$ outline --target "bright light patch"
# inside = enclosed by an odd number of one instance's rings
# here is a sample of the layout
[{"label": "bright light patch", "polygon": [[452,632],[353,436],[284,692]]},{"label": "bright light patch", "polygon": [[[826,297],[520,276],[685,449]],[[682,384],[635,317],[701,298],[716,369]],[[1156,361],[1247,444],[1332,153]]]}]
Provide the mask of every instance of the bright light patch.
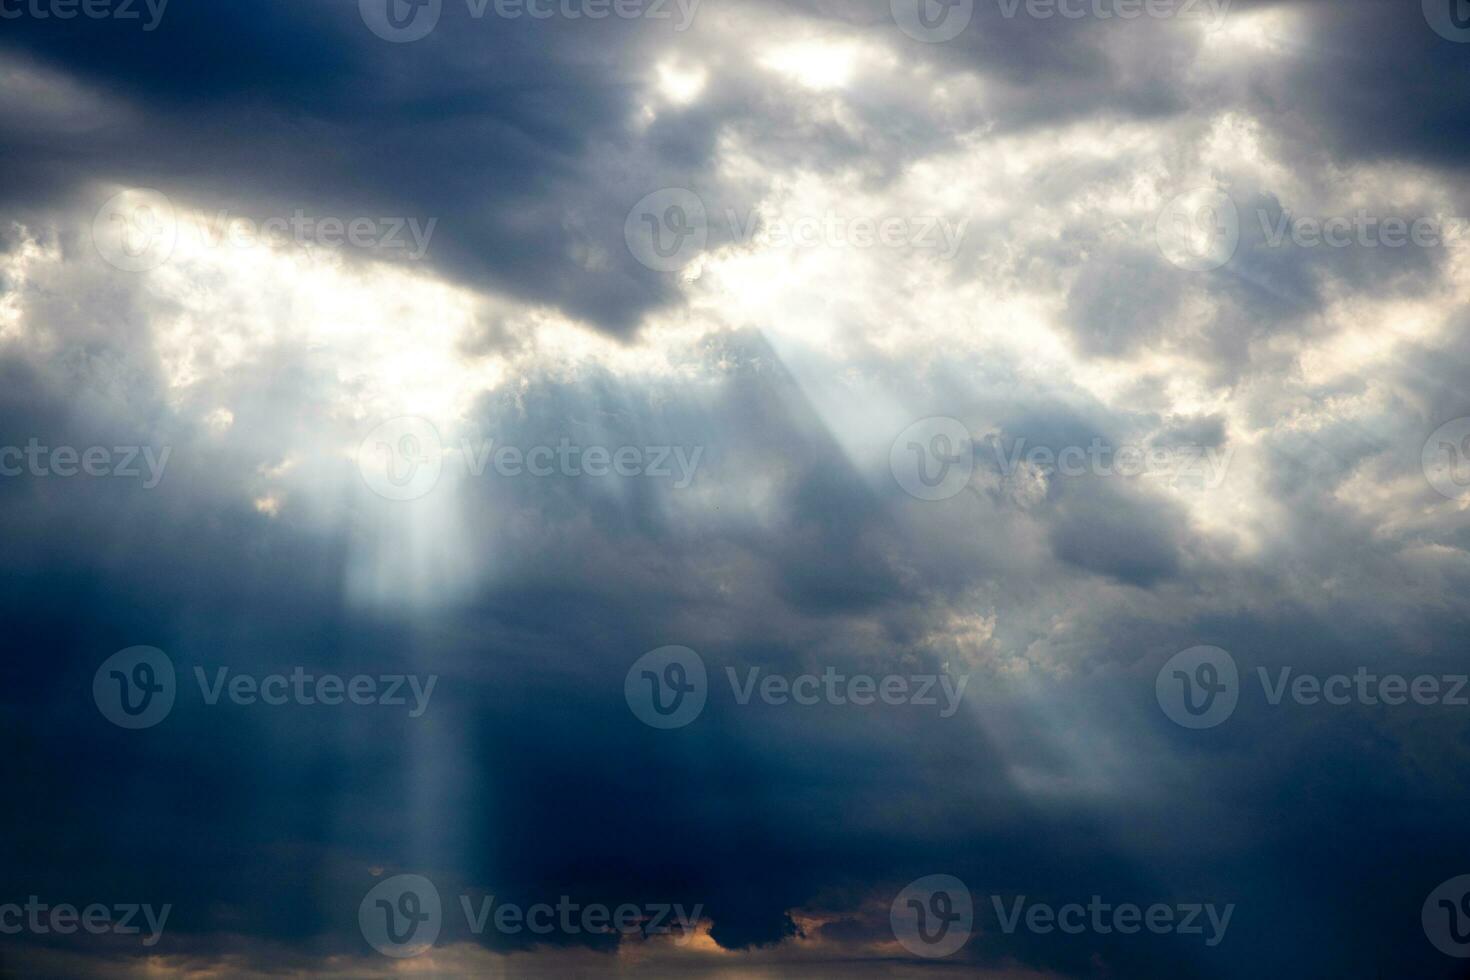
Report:
[{"label": "bright light patch", "polygon": [[778,47],[760,59],[759,65],[787,77],[806,88],[822,91],[846,87],[852,76],[860,54],[858,45],[851,42],[833,42],[812,40],[794,43]]},{"label": "bright light patch", "polygon": [[315,354],[337,384],[324,391],[349,417],[372,418],[412,412],[441,422],[458,416],[477,393],[495,386],[500,374],[493,361],[482,363],[463,357],[458,341],[474,324],[482,303],[474,294],[442,283],[422,270],[404,264],[353,262],[332,249],[244,244],[195,232],[206,226],[209,216],[179,210],[177,243],[167,262],[147,274],[149,286],[172,313],[155,321],[157,351],[171,386],[178,392],[248,367],[276,351],[293,348]]},{"label": "bright light patch", "polygon": [[670,102],[679,105],[686,105],[695,101],[704,90],[709,75],[701,66],[685,67],[665,61],[658,66],[657,71],[659,92]]},{"label": "bright light patch", "polygon": [[1254,10],[1230,10],[1220,23],[1206,32],[1207,45],[1210,49],[1234,55],[1250,53],[1285,52],[1301,46],[1300,34],[1295,28],[1298,19],[1295,10],[1283,6]]}]

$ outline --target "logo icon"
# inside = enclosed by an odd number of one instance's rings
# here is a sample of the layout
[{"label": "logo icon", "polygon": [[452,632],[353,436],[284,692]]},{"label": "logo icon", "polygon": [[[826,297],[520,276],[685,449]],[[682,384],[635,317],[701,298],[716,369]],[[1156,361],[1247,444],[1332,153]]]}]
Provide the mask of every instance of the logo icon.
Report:
[{"label": "logo icon", "polygon": [[890,0],[890,9],[896,24],[909,37],[924,43],[942,43],[953,39],[963,32],[971,21],[974,11],[974,0]]},{"label": "logo icon", "polygon": [[1238,702],[1240,690],[1238,670],[1234,660],[1227,651],[1214,646],[1196,646],[1177,653],[1164,664],[1156,677],[1156,694],[1160,707],[1171,720],[1185,728],[1196,729],[1212,728],[1226,721],[1233,713]]},{"label": "logo icon", "polygon": [[398,958],[416,957],[431,948],[437,939],[442,923],[442,907],[439,893],[431,881],[421,875],[401,874],[386,879],[374,886],[363,899],[359,908],[359,926],[366,941],[383,955]]},{"label": "logo icon", "polygon": [[92,229],[93,243],[102,259],[117,269],[127,272],[145,272],[156,268],[168,260],[175,246],[177,238],[177,220],[171,201],[161,192],[150,189],[136,189],[121,192],[108,199],[95,214]]},{"label": "logo icon", "polygon": [[1424,903],[1421,913],[1422,926],[1428,939],[1443,954],[1457,958],[1470,958],[1470,875],[1461,875],[1444,882],[1432,891]]},{"label": "logo icon", "polygon": [[973,901],[967,886],[958,878],[943,873],[920,877],[905,887],[893,901],[890,912],[890,923],[895,937],[904,948],[916,955],[929,958],[946,957],[959,950],[969,939],[973,926]]},{"label": "logo icon", "polygon": [[1470,417],[1462,417],[1446,423],[1437,429],[1424,444],[1421,456],[1422,468],[1427,480],[1437,492],[1449,499],[1458,499],[1470,494]]},{"label": "logo icon", "polygon": [[135,646],[118,651],[106,659],[94,674],[93,687],[94,700],[103,716],[120,727],[133,730],[149,728],[159,723],[171,712],[176,696],[176,677],[173,663],[162,650],[149,646]]},{"label": "logo icon", "polygon": [[368,28],[381,39],[394,43],[404,43],[418,40],[429,34],[437,24],[442,11],[442,0],[359,0],[360,15]]},{"label": "logo icon", "polygon": [[968,430],[960,421],[947,417],[930,417],[911,424],[895,439],[890,451],[890,468],[900,487],[911,496],[928,501],[948,499],[960,493],[970,481],[974,465],[974,449]]},{"label": "logo icon", "polygon": [[1156,222],[1156,242],[1163,256],[1174,265],[1189,271],[1211,271],[1228,263],[1238,248],[1240,231],[1238,211],[1232,199],[1222,191],[1212,188],[1199,188],[1179,195],[1172,199],[1159,215]]},{"label": "logo icon", "polygon": [[426,419],[414,416],[401,416],[382,423],[375,427],[361,443],[357,457],[358,468],[369,489],[386,499],[404,501],[420,498],[433,490],[439,480],[443,463],[442,441],[436,428]]},{"label": "logo icon", "polygon": [[1470,43],[1470,0],[1422,0],[1424,16],[1432,29],[1442,37],[1457,43]]},{"label": "logo icon", "polygon": [[706,246],[708,235],[708,225],[705,207],[701,199],[691,191],[681,188],[665,188],[647,195],[634,206],[625,220],[625,240],[634,258],[644,266],[659,272],[675,272],[687,266]]},{"label": "logo icon", "polygon": [[701,657],[689,647],[672,645],[658,648],[643,655],[630,668],[625,679],[625,698],[634,715],[651,727],[661,729],[681,728],[695,720],[703,710],[708,692],[706,669]]}]

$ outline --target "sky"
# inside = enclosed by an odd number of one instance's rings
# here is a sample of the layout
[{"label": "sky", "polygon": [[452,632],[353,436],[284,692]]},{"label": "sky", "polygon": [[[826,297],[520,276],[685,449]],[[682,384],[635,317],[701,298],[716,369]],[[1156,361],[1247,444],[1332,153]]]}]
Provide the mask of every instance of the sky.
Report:
[{"label": "sky", "polygon": [[0,597],[10,651],[0,697],[0,977],[966,977],[991,978],[1470,977],[1470,659],[1470,184],[1470,5],[1460,0],[106,0],[0,0]]}]

